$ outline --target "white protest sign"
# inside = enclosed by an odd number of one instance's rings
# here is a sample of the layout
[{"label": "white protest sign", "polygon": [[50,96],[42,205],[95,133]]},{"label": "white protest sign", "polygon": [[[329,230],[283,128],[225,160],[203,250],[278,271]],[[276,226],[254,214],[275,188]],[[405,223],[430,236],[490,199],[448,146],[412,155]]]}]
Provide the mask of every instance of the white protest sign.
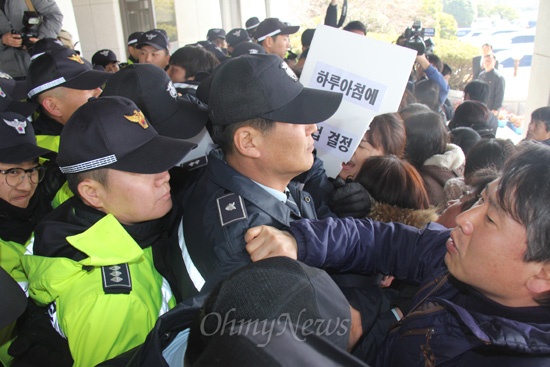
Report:
[{"label": "white protest sign", "polygon": [[319,130],[314,136],[318,157],[323,160],[328,177],[336,177],[340,171],[342,163],[349,161],[367,129],[373,117],[380,114],[397,111],[409,77],[416,55],[416,51],[327,26],[319,26],[316,30],[300,79],[304,86],[343,93],[343,101],[337,112],[328,120],[319,124]]}]

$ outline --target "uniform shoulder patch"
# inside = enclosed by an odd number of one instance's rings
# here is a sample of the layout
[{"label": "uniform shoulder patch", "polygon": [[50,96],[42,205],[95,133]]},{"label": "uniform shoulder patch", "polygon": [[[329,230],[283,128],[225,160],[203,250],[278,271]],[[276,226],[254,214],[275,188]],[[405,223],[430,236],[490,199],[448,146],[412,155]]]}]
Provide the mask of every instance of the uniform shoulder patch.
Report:
[{"label": "uniform shoulder patch", "polygon": [[129,294],[132,289],[132,285],[129,267],[128,264],[117,264],[119,265],[103,266],[101,267],[102,273],[103,289],[106,294]]},{"label": "uniform shoulder patch", "polygon": [[231,193],[220,197],[217,199],[217,203],[220,220],[222,227],[233,222],[247,218],[247,214],[244,202],[241,196],[234,193]]},{"label": "uniform shoulder patch", "polygon": [[202,167],[206,166],[208,163],[208,157],[206,156],[202,156],[185,162],[180,164],[179,166],[183,168],[188,171],[189,171]]}]

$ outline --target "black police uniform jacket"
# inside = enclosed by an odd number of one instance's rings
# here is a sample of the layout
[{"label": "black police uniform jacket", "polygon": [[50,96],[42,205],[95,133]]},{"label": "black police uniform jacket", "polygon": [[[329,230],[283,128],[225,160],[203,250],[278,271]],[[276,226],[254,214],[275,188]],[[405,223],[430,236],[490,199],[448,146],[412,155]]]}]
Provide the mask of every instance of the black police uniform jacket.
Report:
[{"label": "black police uniform jacket", "polygon": [[[300,184],[293,182],[289,183],[288,188],[300,211],[300,216],[295,216],[287,206],[250,179],[242,175],[226,163],[220,149],[210,151],[208,164],[204,172],[181,201],[184,207],[183,224],[186,250],[196,269],[204,281],[202,291],[206,291],[235,270],[247,264],[251,261],[245,247],[245,233],[249,228],[261,225],[268,225],[285,230],[293,220],[304,218],[317,219],[313,200],[310,194],[300,190]],[[198,291],[202,286],[196,284]],[[188,270],[192,267],[187,262]]]}]

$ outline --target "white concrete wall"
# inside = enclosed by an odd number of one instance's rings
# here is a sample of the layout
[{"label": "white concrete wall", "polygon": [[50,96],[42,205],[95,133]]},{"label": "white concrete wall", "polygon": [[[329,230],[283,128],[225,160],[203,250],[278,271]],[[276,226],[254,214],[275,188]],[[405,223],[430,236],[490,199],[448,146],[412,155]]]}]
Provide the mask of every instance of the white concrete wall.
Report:
[{"label": "white concrete wall", "polygon": [[64,16],[62,29],[66,30],[71,33],[74,42],[78,42],[75,48],[78,50],[81,50],[80,46],[78,29],[74,12],[73,5],[71,0],[56,0],[57,4]]},{"label": "white concrete wall", "polygon": [[99,50],[104,48],[111,49],[121,61],[126,61],[126,41],[124,38],[119,4],[118,0],[72,0],[73,7],[82,51],[84,57],[90,60],[94,53]]},{"label": "white concrete wall", "polygon": [[222,27],[220,3],[219,0],[175,0],[176,15],[176,19],[178,31],[178,37],[179,47],[202,40],[205,40],[208,29]]},{"label": "white concrete wall", "polygon": [[258,17],[261,20],[269,16],[274,17],[279,17],[285,21],[292,21],[289,17],[289,13],[288,0],[265,1],[253,0],[175,0],[176,18],[178,29],[178,47],[191,43],[206,39],[207,30],[211,28],[221,27],[228,31],[233,28],[244,27],[247,19],[254,16]]},{"label": "white concrete wall", "polygon": [[[298,25],[297,21],[289,11],[289,0],[265,0],[267,11],[267,17],[273,17],[278,18],[282,21],[287,22]],[[260,17],[260,22],[262,19]]]},{"label": "white concrete wall", "polygon": [[242,24],[235,25],[231,28],[245,28],[245,21],[252,17],[257,17],[260,21],[267,17],[266,9],[266,5],[264,1],[252,0],[240,0],[240,15],[242,20]]},{"label": "white concrete wall", "polygon": [[[245,21],[254,15],[261,20],[267,17],[278,17],[287,22],[296,23],[289,12],[289,0],[174,0],[178,33],[178,42],[172,45],[172,52],[179,47],[205,39],[209,28],[222,27],[228,31],[233,28],[244,27]],[[56,0],[65,16],[64,28],[71,32],[75,41],[79,41],[78,47],[86,58],[90,59],[93,54],[99,49],[106,48],[113,50],[121,61],[126,60],[126,41],[124,37],[120,11],[119,0]]]},{"label": "white concrete wall", "polygon": [[224,1],[220,1],[221,17],[221,28],[225,29],[227,33],[231,29],[240,27],[247,19],[241,20],[240,4],[240,0],[232,0]]},{"label": "white concrete wall", "polygon": [[539,107],[550,106],[550,22],[547,21],[550,16],[550,1],[539,1],[539,7],[535,44],[532,63],[532,67],[530,79],[529,90],[525,113],[525,126],[524,131],[526,132],[531,112]]}]

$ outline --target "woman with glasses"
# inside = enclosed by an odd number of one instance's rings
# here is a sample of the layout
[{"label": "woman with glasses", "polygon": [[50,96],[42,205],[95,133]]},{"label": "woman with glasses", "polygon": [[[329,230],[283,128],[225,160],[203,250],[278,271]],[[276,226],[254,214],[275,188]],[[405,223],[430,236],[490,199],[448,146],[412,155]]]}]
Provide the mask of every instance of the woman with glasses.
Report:
[{"label": "woman with glasses", "polygon": [[[46,168],[40,163],[39,158],[54,154],[51,151],[37,146],[34,131],[29,121],[19,114],[8,112],[0,112],[0,266],[17,281],[23,290],[27,292],[27,278],[21,266],[21,258],[25,252],[35,226],[42,218],[52,210],[51,202],[57,190],[64,181],[62,175],[59,170],[51,169],[46,179]],[[0,361],[5,365],[9,365],[10,358],[6,352],[13,335],[14,323],[0,331]]]}]

